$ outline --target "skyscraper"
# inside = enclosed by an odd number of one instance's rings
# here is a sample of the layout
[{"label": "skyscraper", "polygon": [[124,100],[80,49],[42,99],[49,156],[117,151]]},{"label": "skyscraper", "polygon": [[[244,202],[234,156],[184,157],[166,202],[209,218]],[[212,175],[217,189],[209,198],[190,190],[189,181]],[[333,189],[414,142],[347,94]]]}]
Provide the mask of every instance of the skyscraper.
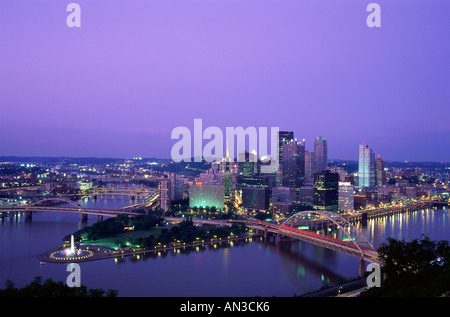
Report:
[{"label": "skyscraper", "polygon": [[339,211],[348,212],[352,212],[354,209],[354,193],[355,195],[354,187],[351,183],[345,182],[339,182],[339,200],[338,207]]},{"label": "skyscraper", "polygon": [[169,183],[170,183],[169,179],[166,178],[161,180],[159,185],[160,193],[160,206],[163,211],[167,211],[169,207],[170,202],[169,193],[170,187]]},{"label": "skyscraper", "polygon": [[238,158],[238,174],[241,176],[250,176],[254,174],[255,173],[255,169],[257,165],[257,153],[254,151],[250,152],[246,151],[242,153],[239,153]]},{"label": "skyscraper", "polygon": [[242,188],[242,195],[243,207],[248,211],[264,211],[269,209],[270,205],[270,189],[267,187],[251,186]]},{"label": "skyscraper", "polygon": [[378,186],[378,187],[386,185],[386,174],[384,162],[380,157],[380,155],[379,154],[377,158],[375,161],[375,168],[376,186]]},{"label": "skyscraper", "polygon": [[283,143],[283,160],[281,165],[282,167],[282,186],[289,187],[298,188],[302,186],[304,182],[305,174],[305,141],[299,142],[298,143],[296,139],[288,143]]},{"label": "skyscraper", "polygon": [[315,164],[314,172],[319,173],[327,169],[327,142],[325,138],[323,137],[318,137],[315,139],[314,146],[314,166]]},{"label": "skyscraper", "polygon": [[314,179],[314,157],[313,152],[305,151],[305,183],[313,183]]},{"label": "skyscraper", "polygon": [[314,174],[314,209],[319,210],[334,211],[338,212],[338,207],[339,197],[338,193],[339,187],[339,176],[337,173],[333,173],[328,170],[323,170],[322,172]]},{"label": "skyscraper", "polygon": [[294,132],[292,131],[279,131],[278,134],[278,149],[279,163],[281,166],[283,154],[283,143],[289,143],[293,141],[294,141]]},{"label": "skyscraper", "polygon": [[278,164],[279,162],[278,168],[274,176],[275,176],[275,181],[277,186],[282,186],[283,184],[283,174],[282,170],[283,152],[283,144],[292,142],[294,139],[294,132],[292,131],[279,131],[278,134]]},{"label": "skyscraper", "polygon": [[367,144],[363,143],[359,145],[358,173],[358,188],[364,188],[369,189],[375,187],[375,159],[374,154]]}]

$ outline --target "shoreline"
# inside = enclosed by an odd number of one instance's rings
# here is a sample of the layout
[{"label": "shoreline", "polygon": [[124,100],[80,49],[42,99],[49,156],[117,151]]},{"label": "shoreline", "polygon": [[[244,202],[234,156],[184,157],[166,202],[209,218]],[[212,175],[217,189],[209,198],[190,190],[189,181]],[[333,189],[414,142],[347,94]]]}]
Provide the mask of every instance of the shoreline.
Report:
[{"label": "shoreline", "polygon": [[160,245],[148,248],[136,248],[117,250],[109,247],[90,245],[81,246],[81,250],[89,250],[93,254],[89,256],[68,258],[66,259],[55,258],[52,254],[61,252],[67,248],[65,244],[54,248],[38,256],[38,260],[42,263],[51,263],[60,264],[77,263],[100,260],[150,253],[180,249],[205,245],[213,245],[219,243],[243,240],[260,236],[256,234],[245,234],[241,235],[237,235],[224,238],[215,238],[208,241],[206,240],[187,242],[183,242],[169,243],[164,245]]}]

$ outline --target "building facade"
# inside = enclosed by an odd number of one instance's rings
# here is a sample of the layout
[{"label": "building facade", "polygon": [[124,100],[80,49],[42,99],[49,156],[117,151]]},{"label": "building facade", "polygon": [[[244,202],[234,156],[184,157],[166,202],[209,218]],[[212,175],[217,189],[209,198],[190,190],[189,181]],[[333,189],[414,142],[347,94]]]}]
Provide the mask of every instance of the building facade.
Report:
[{"label": "building facade", "polygon": [[385,186],[387,181],[386,178],[386,174],[384,162],[380,157],[379,154],[377,158],[375,161],[375,170],[376,186]]},{"label": "building facade", "polygon": [[326,139],[323,137],[317,137],[314,142],[314,172],[319,173],[327,169],[327,158],[328,160],[327,153],[327,147],[328,147]]},{"label": "building facade", "polygon": [[370,189],[375,187],[375,161],[374,154],[367,144],[363,143],[359,145],[358,168],[358,188]]},{"label": "building facade", "polygon": [[284,143],[283,148],[282,175],[282,186],[289,187],[298,188],[302,186],[304,182],[305,174],[305,144],[304,140],[301,142],[297,142],[297,140],[294,140],[289,143]]},{"label": "building facade", "polygon": [[325,170],[320,173],[315,173],[314,178],[314,209],[318,210],[333,211],[338,212],[338,205],[339,197],[338,193],[339,187],[339,175],[336,173],[332,173],[328,170]]},{"label": "building facade", "polygon": [[209,208],[214,207],[217,209],[223,210],[224,204],[224,195],[225,193],[223,185],[209,184],[202,184],[201,182],[197,182],[194,184],[189,186],[189,207],[192,208],[196,207],[199,208]]},{"label": "building facade", "polygon": [[347,182],[339,182],[339,195],[338,210],[341,212],[353,212],[354,210],[354,197],[355,191],[354,187],[351,183]]}]

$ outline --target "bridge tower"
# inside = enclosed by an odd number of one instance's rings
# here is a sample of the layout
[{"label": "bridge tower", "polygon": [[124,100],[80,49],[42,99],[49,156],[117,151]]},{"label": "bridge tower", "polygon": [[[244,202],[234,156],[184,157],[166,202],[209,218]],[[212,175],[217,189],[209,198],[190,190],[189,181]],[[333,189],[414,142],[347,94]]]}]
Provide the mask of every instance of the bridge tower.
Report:
[{"label": "bridge tower", "polygon": [[32,211],[30,210],[25,210],[25,220],[31,220],[32,218]]},{"label": "bridge tower", "polygon": [[359,261],[359,277],[364,277],[365,273],[365,262],[364,258],[361,258]]}]

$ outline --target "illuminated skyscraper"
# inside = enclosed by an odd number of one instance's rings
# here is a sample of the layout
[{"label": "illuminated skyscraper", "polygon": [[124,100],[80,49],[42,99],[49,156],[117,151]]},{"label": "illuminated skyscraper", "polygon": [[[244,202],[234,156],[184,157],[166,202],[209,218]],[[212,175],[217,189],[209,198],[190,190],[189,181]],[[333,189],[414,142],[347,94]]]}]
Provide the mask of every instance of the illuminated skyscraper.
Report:
[{"label": "illuminated skyscraper", "polygon": [[283,154],[283,143],[292,143],[290,142],[294,141],[294,132],[292,131],[279,131],[278,134],[278,147],[279,163],[281,166]]},{"label": "illuminated skyscraper", "polygon": [[249,153],[248,151],[242,152],[244,153],[239,153],[238,158],[238,174],[241,176],[250,176],[254,174],[257,166],[257,154],[253,149],[253,151]]},{"label": "illuminated skyscraper", "polygon": [[160,204],[161,208],[163,211],[167,211],[169,207],[170,202],[169,195],[169,189],[170,187],[169,182],[171,182],[167,179],[162,179],[164,180],[161,180],[159,185],[160,193]]},{"label": "illuminated skyscraper", "polygon": [[313,183],[314,179],[314,157],[313,152],[305,151],[305,183]]},{"label": "illuminated skyscraper", "polygon": [[265,211],[269,209],[270,205],[270,189],[267,187],[251,186],[242,188],[242,193],[243,207],[248,211]]},{"label": "illuminated skyscraper", "polygon": [[172,201],[180,200],[183,199],[184,187],[187,181],[187,178],[179,177],[173,173],[168,174],[164,175],[164,178],[160,182],[159,186],[160,190],[160,205],[162,210],[166,211],[168,210]]},{"label": "illuminated skyscraper", "polygon": [[319,173],[327,169],[327,142],[325,138],[323,137],[319,137],[315,139],[314,146],[314,172]]},{"label": "illuminated skyscraper", "polygon": [[377,158],[375,161],[375,172],[376,182],[376,186],[382,186],[386,185],[386,174],[384,162],[380,157],[380,155],[379,154]]},{"label": "illuminated skyscraper", "polygon": [[336,173],[332,173],[328,170],[324,170],[320,173],[314,173],[314,209],[319,210],[334,211],[338,212],[338,202],[339,198],[338,194],[339,184],[339,175]]},{"label": "illuminated skyscraper", "polygon": [[339,200],[338,207],[339,211],[348,212],[352,212],[354,209],[354,196],[355,192],[354,187],[351,183],[345,182],[339,182]]},{"label": "illuminated skyscraper", "polygon": [[294,132],[292,131],[279,131],[278,134],[278,169],[275,174],[275,182],[277,186],[283,186],[283,173],[282,169],[283,155],[283,144],[293,142],[294,138]]},{"label": "illuminated skyscraper", "polygon": [[363,143],[359,145],[358,173],[358,188],[364,188],[369,189],[375,187],[375,159],[374,154],[367,144]]},{"label": "illuminated skyscraper", "polygon": [[289,187],[298,188],[302,186],[304,182],[305,174],[305,144],[304,140],[301,142],[297,142],[297,140],[293,140],[293,141],[283,144],[283,160],[281,165],[282,167],[282,186]]}]

